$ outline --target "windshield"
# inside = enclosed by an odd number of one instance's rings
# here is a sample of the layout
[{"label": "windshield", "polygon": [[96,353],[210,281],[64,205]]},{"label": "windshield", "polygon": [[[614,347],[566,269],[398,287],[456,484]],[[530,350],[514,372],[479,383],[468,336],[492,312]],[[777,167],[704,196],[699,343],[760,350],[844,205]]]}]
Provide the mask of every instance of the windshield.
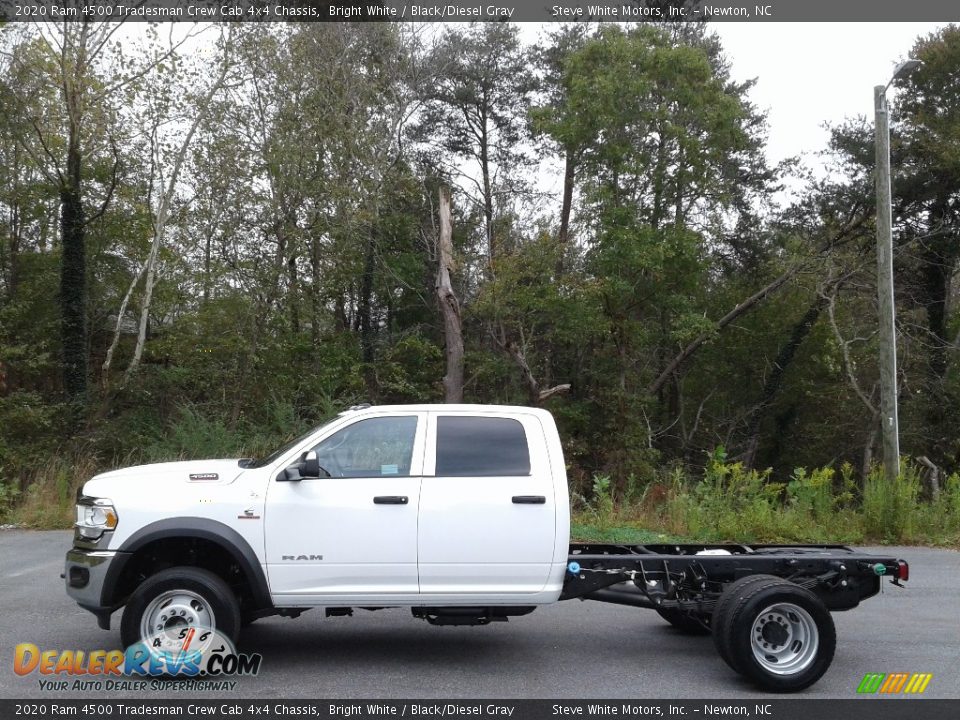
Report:
[{"label": "windshield", "polygon": [[250,468],[259,468],[271,464],[294,447],[315,434],[323,428],[332,423],[332,420],[315,427],[285,444],[266,457],[259,459],[254,459],[246,463],[243,467]]}]

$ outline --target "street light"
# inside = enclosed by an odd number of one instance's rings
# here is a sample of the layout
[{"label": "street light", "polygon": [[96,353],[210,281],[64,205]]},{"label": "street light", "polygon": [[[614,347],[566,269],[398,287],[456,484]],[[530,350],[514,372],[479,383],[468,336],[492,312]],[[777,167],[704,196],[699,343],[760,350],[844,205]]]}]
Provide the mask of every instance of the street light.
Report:
[{"label": "street light", "polygon": [[879,319],[881,409],[884,472],[887,480],[892,483],[899,475],[899,444],[897,394],[897,371],[892,238],[892,212],[889,121],[886,99],[886,91],[894,80],[902,79],[922,65],[920,60],[909,59],[897,65],[890,81],[885,85],[879,85],[874,87],[875,113],[877,248]]}]

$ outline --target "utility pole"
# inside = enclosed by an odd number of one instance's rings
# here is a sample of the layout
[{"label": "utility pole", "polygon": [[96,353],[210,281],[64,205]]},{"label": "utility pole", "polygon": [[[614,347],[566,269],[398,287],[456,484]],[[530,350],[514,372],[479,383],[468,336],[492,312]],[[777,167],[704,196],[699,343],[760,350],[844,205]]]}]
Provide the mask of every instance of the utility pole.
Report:
[{"label": "utility pole", "polygon": [[892,236],[892,212],[889,119],[886,97],[887,86],[879,85],[874,88],[875,111],[876,193],[877,267],[879,311],[879,353],[883,458],[885,476],[888,482],[893,482],[899,474],[899,441],[897,395],[897,368]]},{"label": "utility pole", "polygon": [[886,99],[886,92],[892,82],[905,77],[922,65],[921,61],[909,59],[898,64],[888,84],[874,86],[875,118],[877,266],[879,312],[879,352],[882,436],[884,471],[887,481],[893,483],[899,474],[899,445],[897,371],[893,259],[889,114]]}]

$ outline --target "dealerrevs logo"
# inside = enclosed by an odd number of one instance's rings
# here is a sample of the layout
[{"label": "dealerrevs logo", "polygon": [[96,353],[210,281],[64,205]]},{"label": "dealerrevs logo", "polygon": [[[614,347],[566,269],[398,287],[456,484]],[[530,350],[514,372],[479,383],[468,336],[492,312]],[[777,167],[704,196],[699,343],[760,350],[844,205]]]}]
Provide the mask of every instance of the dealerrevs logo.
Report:
[{"label": "dealerrevs logo", "polygon": [[42,676],[82,676],[199,677],[248,676],[258,675],[262,658],[260,654],[237,653],[231,641],[213,629],[198,627],[178,627],[163,631],[130,646],[125,650],[42,650],[34,643],[20,643],[14,649],[14,672],[21,677],[36,673]]}]

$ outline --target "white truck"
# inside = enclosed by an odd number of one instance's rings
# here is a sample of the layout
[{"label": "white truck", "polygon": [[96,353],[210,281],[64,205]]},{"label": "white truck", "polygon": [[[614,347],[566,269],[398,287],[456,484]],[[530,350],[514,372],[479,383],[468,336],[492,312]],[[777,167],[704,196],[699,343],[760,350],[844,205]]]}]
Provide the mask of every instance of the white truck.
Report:
[{"label": "white truck", "polygon": [[124,606],[120,635],[125,648],[158,632],[193,626],[210,628],[235,641],[243,625],[268,615],[296,616],[308,608],[323,607],[328,615],[350,615],[353,608],[410,607],[414,615],[437,625],[480,625],[507,619],[565,599],[588,599],[653,609],[684,633],[712,633],[719,653],[733,669],[769,691],[795,691],[814,683],[830,666],[836,645],[831,611],[846,610],[878,592],[883,575],[897,584],[908,578],[908,564],[895,558],[869,556],[841,546],[570,544],[568,490],[562,448],[554,420],[546,410],[511,406],[450,405],[356,406],[263,458],[160,463],[105,472],[86,482],[79,494],[74,542],[66,557],[66,592],[109,630],[111,614]]}]

